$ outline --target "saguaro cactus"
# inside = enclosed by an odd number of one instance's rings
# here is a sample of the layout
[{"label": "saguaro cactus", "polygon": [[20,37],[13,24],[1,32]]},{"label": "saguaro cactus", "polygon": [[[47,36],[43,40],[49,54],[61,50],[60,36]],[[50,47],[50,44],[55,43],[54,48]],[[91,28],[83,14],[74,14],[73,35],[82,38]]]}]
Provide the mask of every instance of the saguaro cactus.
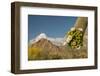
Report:
[{"label": "saguaro cactus", "polygon": [[69,32],[68,32],[66,37],[65,39],[64,46],[67,42],[68,46],[71,46],[69,47],[74,48],[79,49],[83,44],[83,38],[87,25],[87,18],[85,17],[81,17],[77,18],[76,22],[74,26],[74,27],[71,28]]},{"label": "saguaro cactus", "polygon": [[74,25],[76,29],[81,28],[83,30],[83,34],[84,34],[87,27],[88,21],[87,17],[81,17],[77,18],[75,25]]}]

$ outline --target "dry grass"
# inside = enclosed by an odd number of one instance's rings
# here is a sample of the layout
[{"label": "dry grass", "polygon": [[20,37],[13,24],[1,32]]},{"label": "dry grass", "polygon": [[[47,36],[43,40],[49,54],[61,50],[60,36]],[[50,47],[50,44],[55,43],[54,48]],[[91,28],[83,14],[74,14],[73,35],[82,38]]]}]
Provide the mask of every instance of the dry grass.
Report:
[{"label": "dry grass", "polygon": [[33,47],[29,47],[28,52],[28,60],[45,60],[58,59],[70,59],[83,58],[87,58],[87,52],[86,48],[81,48],[80,50],[76,49],[71,49],[67,47],[62,47],[65,49],[59,50],[53,50],[38,48],[34,47],[33,49]]}]

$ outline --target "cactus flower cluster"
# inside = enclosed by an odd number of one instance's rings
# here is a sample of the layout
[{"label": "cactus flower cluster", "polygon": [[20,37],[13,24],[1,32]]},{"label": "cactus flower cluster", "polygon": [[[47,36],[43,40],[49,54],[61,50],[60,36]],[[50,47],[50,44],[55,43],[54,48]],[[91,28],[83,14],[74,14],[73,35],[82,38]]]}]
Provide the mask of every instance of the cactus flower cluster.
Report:
[{"label": "cactus flower cluster", "polygon": [[79,49],[83,44],[83,30],[80,28],[71,28],[69,32],[68,31],[66,41],[69,46],[74,49]]}]

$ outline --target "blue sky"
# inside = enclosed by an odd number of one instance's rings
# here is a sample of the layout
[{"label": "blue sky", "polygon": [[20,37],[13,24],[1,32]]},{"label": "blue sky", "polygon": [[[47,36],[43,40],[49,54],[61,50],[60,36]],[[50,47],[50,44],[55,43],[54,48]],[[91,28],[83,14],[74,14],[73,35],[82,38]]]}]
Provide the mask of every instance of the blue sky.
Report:
[{"label": "blue sky", "polygon": [[58,37],[62,38],[60,37],[64,37],[66,32],[69,32],[67,31],[71,29],[70,28],[74,26],[75,20],[76,22],[77,17],[72,17],[74,16],[70,17],[72,16],[50,16],[36,15],[28,15],[28,41],[34,38],[41,33],[45,33],[47,36],[57,38]]}]

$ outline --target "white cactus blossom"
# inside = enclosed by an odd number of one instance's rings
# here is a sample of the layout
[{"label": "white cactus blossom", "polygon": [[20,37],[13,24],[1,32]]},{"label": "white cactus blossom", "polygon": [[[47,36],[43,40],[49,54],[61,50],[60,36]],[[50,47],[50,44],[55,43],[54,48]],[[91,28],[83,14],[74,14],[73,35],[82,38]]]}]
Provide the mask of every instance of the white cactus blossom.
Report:
[{"label": "white cactus blossom", "polygon": [[63,42],[63,45],[66,45],[67,42]]},{"label": "white cactus blossom", "polygon": [[69,35],[66,40],[67,44],[68,43],[72,40],[72,36],[70,35]]},{"label": "white cactus blossom", "polygon": [[68,43],[72,40],[72,36],[70,34],[65,40],[63,43],[63,45],[67,45],[65,44]]},{"label": "white cactus blossom", "polygon": [[75,29],[75,27],[73,27],[69,30],[74,31]]},{"label": "white cactus blossom", "polygon": [[83,31],[83,29],[82,28],[78,28],[79,31]]}]

